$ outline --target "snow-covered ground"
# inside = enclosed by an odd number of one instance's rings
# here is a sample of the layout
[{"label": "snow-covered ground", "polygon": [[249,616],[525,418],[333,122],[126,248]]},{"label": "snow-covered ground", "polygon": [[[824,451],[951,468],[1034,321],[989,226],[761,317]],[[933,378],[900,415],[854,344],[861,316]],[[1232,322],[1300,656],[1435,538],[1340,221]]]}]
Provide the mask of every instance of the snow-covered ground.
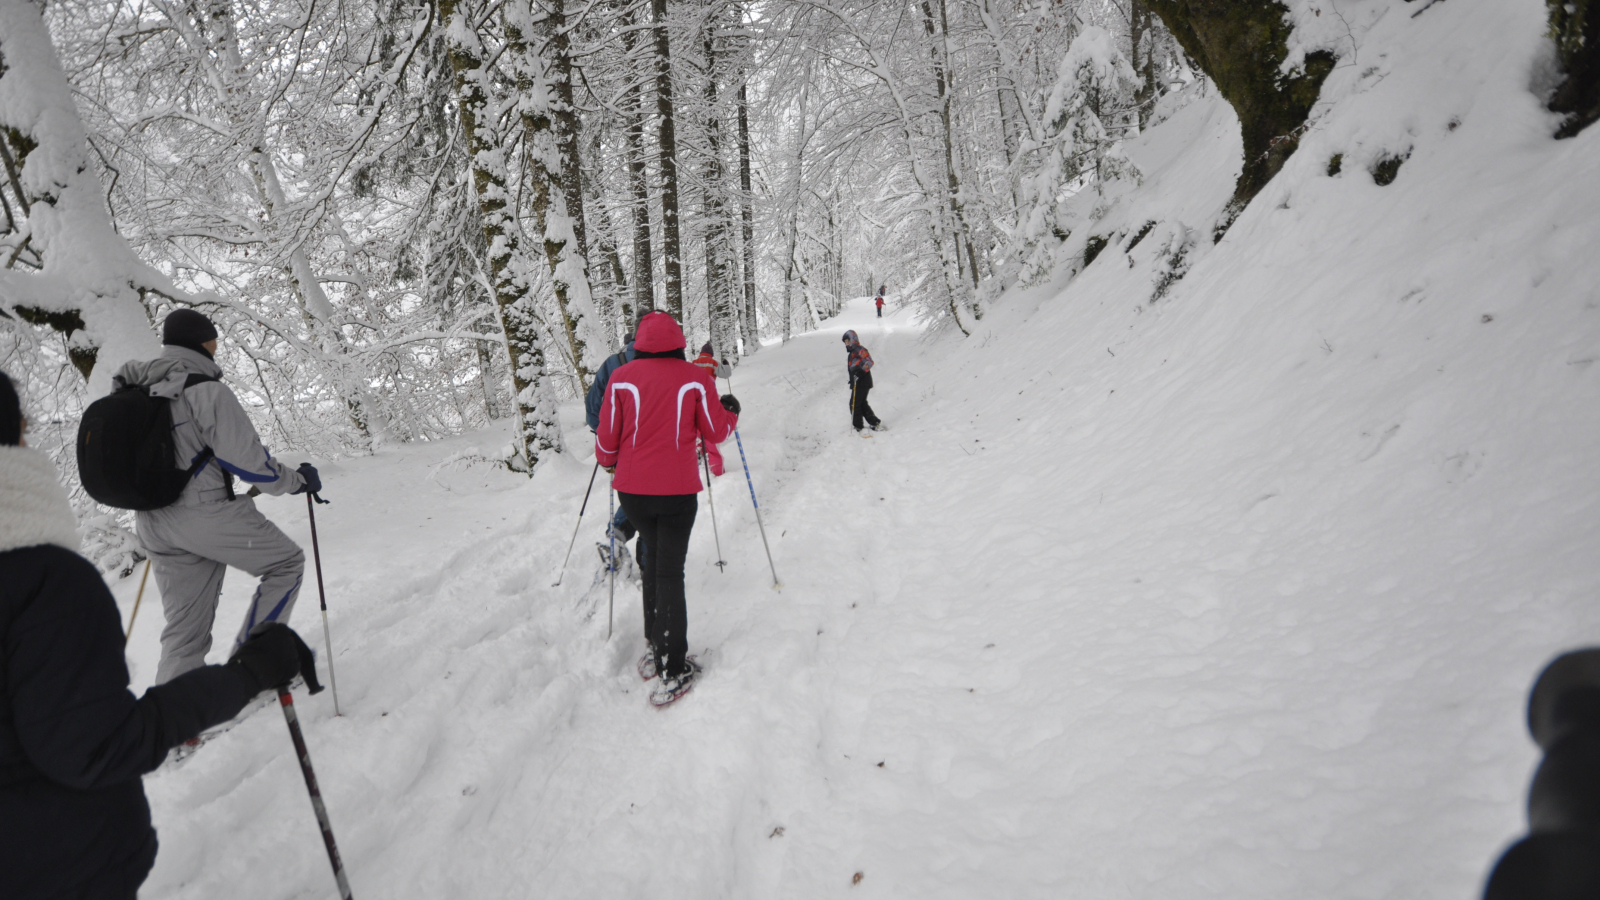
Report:
[{"label": "snow-covered ground", "polygon": [[[594,551],[606,516],[602,474],[561,587],[552,588],[592,466],[578,407],[565,410],[572,451],[529,480],[490,465],[507,435],[489,432],[324,466],[329,506],[317,508],[342,705],[301,695],[299,706],[356,897],[714,897],[1457,898],[1475,895],[1498,850],[1523,829],[1521,802],[1536,757],[1521,725],[1522,697],[1541,664],[1559,650],[1600,640],[1600,232],[1600,128],[1559,144],[1529,85],[1538,76],[1542,3],[1345,4],[1362,59],[1329,79],[1326,108],[1285,171],[1212,248],[1208,227],[1230,191],[1237,151],[1172,153],[1174,142],[1238,146],[1231,110],[1201,96],[1128,151],[1147,179],[1096,220],[1112,244],[1076,279],[1001,299],[970,338],[924,333],[904,310],[876,320],[865,297],[819,331],[760,351],[735,371],[744,440],[782,589],[774,591],[734,443],[714,489],[725,571],[721,571],[704,496],[688,565],[689,639],[708,665],[695,693],[666,711],[649,708],[632,665],[642,649],[637,587],[618,583],[615,637],[606,641],[607,592]],[[266,707],[183,763],[146,779],[163,847],[145,898],[328,897],[333,885],[280,715]],[[892,430],[864,441],[849,430],[842,330],[855,327],[876,359],[873,405]],[[140,687],[153,675],[159,618],[151,587],[130,652]],[[1194,237],[1193,268],[1164,298],[1148,302],[1168,249]],[[262,499],[266,512],[309,546],[303,499]],[[1402,143],[1412,151],[1392,186],[1375,186],[1365,166]],[[216,631],[231,636],[250,584],[233,573]],[[303,593],[293,624],[321,646],[315,588]],[[1129,255],[1124,247],[1147,220],[1161,223]],[[117,586],[126,616],[137,579]]]}]

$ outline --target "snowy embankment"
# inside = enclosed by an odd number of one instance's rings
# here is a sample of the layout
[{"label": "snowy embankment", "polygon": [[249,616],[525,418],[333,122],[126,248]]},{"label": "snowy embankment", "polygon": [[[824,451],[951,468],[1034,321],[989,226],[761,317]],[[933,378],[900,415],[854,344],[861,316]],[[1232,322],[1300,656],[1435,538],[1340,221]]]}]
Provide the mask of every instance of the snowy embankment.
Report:
[{"label": "snowy embankment", "polygon": [[[1600,374],[1599,129],[1559,144],[1528,86],[1539,54],[1542,4],[1518,3],[1369,4],[1349,23],[1362,53],[1324,87],[1330,104],[1285,170],[1212,248],[1208,231],[1238,170],[1231,112],[1201,96],[1129,151],[1147,178],[1094,226],[1113,241],[1071,282],[1002,299],[970,339],[923,335],[904,311],[877,321],[863,299],[821,331],[760,352],[736,370],[743,434],[784,591],[773,592],[734,445],[714,490],[727,572],[720,572],[704,497],[688,565],[690,643],[709,663],[696,692],[664,712],[648,707],[632,666],[642,648],[636,587],[618,583],[616,637],[606,642],[606,593],[593,550],[604,522],[603,475],[562,587],[551,588],[592,465],[576,407],[566,411],[573,452],[528,481],[470,458],[505,441],[498,433],[396,449],[324,469],[332,505],[318,509],[344,717],[325,694],[299,705],[357,897],[626,897],[1468,897],[1521,822],[1520,803],[1535,756],[1520,723],[1522,697],[1539,665],[1561,648],[1600,641]],[[280,717],[269,707],[148,783],[163,848],[145,897],[326,897],[333,885]],[[840,331],[854,326],[877,360],[874,406],[892,430],[865,441],[850,433]],[[131,651],[139,683],[153,674],[158,610],[148,595]],[[1193,231],[1192,269],[1162,299],[1148,302],[1172,246]],[[263,499],[267,513],[309,544],[302,501]],[[217,633],[231,635],[249,585],[233,574]],[[320,646],[315,589],[303,593],[293,624]],[[1411,148],[1393,184],[1375,186],[1367,163]],[[1211,142],[1219,151],[1174,153],[1177,143]],[[1124,250],[1145,220],[1158,223],[1130,254]]]}]

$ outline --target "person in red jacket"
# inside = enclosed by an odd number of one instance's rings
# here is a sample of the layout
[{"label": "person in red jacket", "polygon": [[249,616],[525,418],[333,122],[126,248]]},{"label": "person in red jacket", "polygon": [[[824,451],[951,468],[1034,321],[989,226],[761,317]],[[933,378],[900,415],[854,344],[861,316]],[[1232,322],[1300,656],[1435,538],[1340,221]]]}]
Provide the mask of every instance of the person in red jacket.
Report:
[{"label": "person in red jacket", "polygon": [[[702,347],[699,355],[693,360],[693,364],[713,374],[713,384],[716,377],[729,377],[731,370],[725,363],[719,364],[715,358],[711,343],[707,342]],[[703,443],[699,451],[705,455],[708,468],[713,476],[722,476],[725,471],[724,460],[716,444]]]},{"label": "person in red jacket", "polygon": [[702,347],[698,356],[693,360],[693,364],[715,374],[718,364],[715,358],[711,343],[707,342]]},{"label": "person in red jacket", "polygon": [[670,315],[656,310],[639,321],[634,360],[615,370],[607,386],[596,437],[596,459],[610,472],[622,506],[650,549],[641,571],[645,635],[650,651],[640,662],[640,673],[649,678],[659,673],[661,679],[651,694],[651,702],[661,707],[690,690],[699,667],[687,655],[684,566],[702,484],[696,452],[697,438],[712,446],[726,439],[735,429],[740,406],[730,393],[716,402],[716,385],[712,374],[686,361],[683,331]]},{"label": "person in red jacket", "polygon": [[875,304],[877,313],[877,317],[882,318],[882,311],[884,304],[884,300],[881,287],[879,292],[875,299]]}]

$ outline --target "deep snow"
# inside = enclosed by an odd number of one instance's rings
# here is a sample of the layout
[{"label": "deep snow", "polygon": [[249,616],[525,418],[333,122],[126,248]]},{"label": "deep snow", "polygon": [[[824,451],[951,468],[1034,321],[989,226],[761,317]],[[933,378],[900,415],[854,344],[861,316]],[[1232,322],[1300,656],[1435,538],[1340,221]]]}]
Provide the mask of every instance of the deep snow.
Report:
[{"label": "deep snow", "polygon": [[[1540,64],[1540,2],[1411,4],[1340,2],[1362,57],[1331,77],[1320,117],[1287,167],[1213,248],[1209,230],[1238,172],[1231,110],[1201,95],[1129,149],[1145,184],[1108,200],[1090,227],[1112,244],[1076,278],[1001,298],[969,339],[923,332],[904,309],[877,321],[865,297],[819,331],[760,351],[735,371],[743,437],[783,590],[773,591],[734,443],[714,489],[727,573],[719,572],[703,496],[688,572],[690,642],[708,661],[703,684],[671,709],[650,709],[632,666],[642,648],[636,587],[618,584],[615,639],[606,643],[606,592],[593,549],[605,521],[602,476],[562,587],[553,583],[592,465],[577,406],[564,410],[574,450],[529,480],[490,465],[507,436],[494,431],[324,466],[331,506],[317,508],[344,717],[324,693],[299,705],[356,897],[976,897],[1472,897],[1499,849],[1523,829],[1521,803],[1536,756],[1521,724],[1522,698],[1539,666],[1558,650],[1599,640],[1600,270],[1600,128],[1560,143],[1530,88]],[[279,713],[264,707],[184,763],[146,779],[163,847],[144,897],[328,897],[333,885]],[[873,405],[892,430],[863,441],[849,430],[841,331],[855,327],[876,359]],[[140,686],[153,674],[158,623],[151,585],[130,652]],[[1189,239],[1193,268],[1164,298],[1148,302],[1168,249]],[[1377,187],[1364,167],[1403,140],[1412,152],[1393,185]],[[303,499],[262,498],[267,513],[308,544]],[[217,634],[230,635],[250,585],[232,574]],[[293,624],[320,646],[315,591],[306,590]],[[1144,220],[1160,223],[1130,255],[1124,248]],[[126,615],[138,579],[117,586]]]}]

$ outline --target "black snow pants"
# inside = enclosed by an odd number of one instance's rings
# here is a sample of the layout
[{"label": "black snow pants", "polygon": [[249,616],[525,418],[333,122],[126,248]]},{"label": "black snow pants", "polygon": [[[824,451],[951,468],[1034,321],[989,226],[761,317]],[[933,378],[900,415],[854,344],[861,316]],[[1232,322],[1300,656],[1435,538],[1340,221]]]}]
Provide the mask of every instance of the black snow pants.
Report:
[{"label": "black snow pants", "polygon": [[697,512],[696,494],[674,495],[654,495],[632,494],[618,491],[619,501],[629,520],[638,530],[640,541],[649,546],[641,567],[645,637],[656,660],[657,669],[665,678],[680,675],[687,669],[686,609],[684,575],[689,539]]},{"label": "black snow pants", "polygon": [[852,382],[851,408],[852,412],[852,423],[855,430],[860,431],[863,427],[863,421],[875,427],[880,424],[880,420],[874,413],[868,403],[867,397],[873,385],[871,372],[863,372],[855,375]]}]

